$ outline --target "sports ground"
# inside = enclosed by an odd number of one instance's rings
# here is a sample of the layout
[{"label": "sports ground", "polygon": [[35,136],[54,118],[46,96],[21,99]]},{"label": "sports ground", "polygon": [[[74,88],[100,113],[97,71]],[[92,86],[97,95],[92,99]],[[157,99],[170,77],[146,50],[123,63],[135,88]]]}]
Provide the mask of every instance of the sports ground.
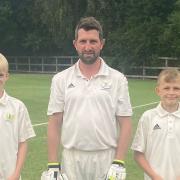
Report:
[{"label": "sports ground", "polygon": [[[46,113],[49,96],[50,89],[51,79],[53,75],[43,74],[11,74],[6,86],[6,90],[9,95],[16,97],[24,102],[28,109],[34,129],[36,133],[36,137],[29,141],[29,149],[26,161],[24,168],[22,172],[22,180],[40,180],[40,176],[42,171],[46,169],[47,159],[46,133],[47,123],[47,118]],[[154,91],[156,81],[152,80],[128,79],[129,83],[129,89],[131,98],[131,102],[133,107],[133,115],[132,119],[133,125],[133,135],[136,129],[137,123],[142,113],[146,110],[153,107],[158,103],[159,99]],[[127,175],[127,180],[143,180],[143,174],[139,167],[136,164],[133,159],[132,151],[129,150],[126,161]]]}]

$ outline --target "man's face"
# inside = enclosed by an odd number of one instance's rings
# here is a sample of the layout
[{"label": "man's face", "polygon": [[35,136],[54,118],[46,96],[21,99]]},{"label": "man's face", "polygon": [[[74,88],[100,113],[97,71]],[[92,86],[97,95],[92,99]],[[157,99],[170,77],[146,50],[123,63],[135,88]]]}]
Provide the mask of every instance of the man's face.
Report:
[{"label": "man's face", "polygon": [[73,42],[79,56],[79,57],[84,64],[92,64],[97,60],[100,55],[100,51],[102,50],[104,43],[104,41],[99,39],[99,32],[96,30],[90,30],[86,31],[83,29],[79,29],[78,34],[78,38],[75,40]]}]

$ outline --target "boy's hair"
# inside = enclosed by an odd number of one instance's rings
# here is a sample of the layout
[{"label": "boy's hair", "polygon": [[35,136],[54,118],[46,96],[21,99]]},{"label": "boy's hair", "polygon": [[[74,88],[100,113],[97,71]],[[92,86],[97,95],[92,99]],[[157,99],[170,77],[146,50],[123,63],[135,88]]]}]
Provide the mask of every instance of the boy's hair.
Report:
[{"label": "boy's hair", "polygon": [[157,81],[157,85],[159,85],[161,81],[168,82],[166,83],[172,82],[178,79],[180,79],[180,71],[176,68],[167,68],[169,69],[162,70],[159,75]]},{"label": "boy's hair", "polygon": [[99,32],[99,36],[100,40],[103,40],[103,32],[102,27],[99,21],[97,20],[93,17],[84,17],[86,18],[81,18],[79,22],[76,27],[75,32],[75,39],[76,41],[78,37],[78,33],[79,29],[84,29],[86,31],[93,30],[97,30]]},{"label": "boy's hair", "polygon": [[9,68],[8,62],[4,55],[3,56],[0,52],[0,71],[8,72]]}]

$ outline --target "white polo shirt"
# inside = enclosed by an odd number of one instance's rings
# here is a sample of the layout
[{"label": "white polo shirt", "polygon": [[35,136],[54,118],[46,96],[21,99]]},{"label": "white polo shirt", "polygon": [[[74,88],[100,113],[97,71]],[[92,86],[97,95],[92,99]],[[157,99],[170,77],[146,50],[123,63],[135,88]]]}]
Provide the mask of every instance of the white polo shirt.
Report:
[{"label": "white polo shirt", "polygon": [[12,174],[14,172],[16,165],[17,156],[18,150],[18,144],[25,141],[30,138],[35,136],[28,113],[28,112],[24,104],[19,100],[15,98],[10,96],[4,91],[3,96],[0,100],[0,180],[6,180],[8,176]]},{"label": "white polo shirt", "polygon": [[[139,122],[133,143],[131,148],[134,150],[145,153],[145,156],[151,166],[157,173],[163,177],[163,180],[175,180],[178,175],[180,178],[180,104],[178,109],[176,112],[170,113],[166,111],[162,108],[160,103],[156,108],[146,111],[142,116]],[[150,180],[150,179],[145,173],[145,180]]]},{"label": "white polo shirt", "polygon": [[102,60],[101,67],[99,73],[97,74],[89,80],[82,75],[79,69],[79,62],[67,69],[57,74],[53,78],[51,88],[51,92],[48,109],[48,115],[58,112],[64,112],[63,120],[62,135],[62,143],[64,147],[69,149],[74,148],[80,150],[85,150],[89,151],[106,149],[117,146],[117,127],[116,116],[131,116],[132,114],[128,90],[128,84],[125,76],[121,73],[111,68]]}]

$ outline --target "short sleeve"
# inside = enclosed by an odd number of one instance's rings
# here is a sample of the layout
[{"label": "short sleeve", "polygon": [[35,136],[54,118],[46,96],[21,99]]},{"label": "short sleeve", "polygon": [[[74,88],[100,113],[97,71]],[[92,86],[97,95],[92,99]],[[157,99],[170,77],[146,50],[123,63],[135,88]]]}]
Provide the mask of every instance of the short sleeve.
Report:
[{"label": "short sleeve", "polygon": [[131,148],[132,149],[136,151],[143,152],[145,152],[146,146],[146,141],[148,132],[148,128],[146,122],[147,124],[147,120],[144,114],[143,114],[138,123],[137,129],[135,134]]},{"label": "short sleeve", "polygon": [[120,86],[119,84],[118,98],[117,102],[116,115],[119,116],[132,116],[132,108],[131,106],[129,93],[128,86],[128,82],[125,76],[124,75],[120,81],[119,79],[119,82]]},{"label": "short sleeve", "polygon": [[64,110],[64,94],[63,89],[62,80],[56,76],[54,76],[52,80],[50,94],[49,102],[48,106],[47,115],[52,115],[54,113],[59,112],[63,112]]},{"label": "short sleeve", "polygon": [[19,114],[17,118],[19,119],[19,127],[18,125],[19,129],[19,138],[18,136],[19,142],[23,142],[30,138],[34,137],[35,135],[34,129],[33,129],[29,115],[28,111],[24,104],[22,103],[20,106]]}]

